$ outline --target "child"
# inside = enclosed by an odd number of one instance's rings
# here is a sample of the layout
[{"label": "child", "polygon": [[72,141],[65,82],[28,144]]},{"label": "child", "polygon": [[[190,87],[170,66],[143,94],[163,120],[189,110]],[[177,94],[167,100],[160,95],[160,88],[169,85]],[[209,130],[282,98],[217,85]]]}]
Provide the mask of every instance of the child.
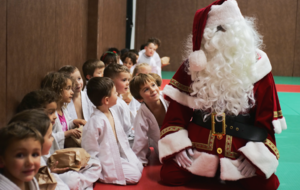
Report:
[{"label": "child", "polygon": [[67,110],[72,120],[73,119],[83,119],[87,121],[88,121],[92,112],[92,107],[91,103],[88,98],[86,92],[82,91],[83,85],[83,81],[80,72],[77,67],[69,65],[68,65],[61,67],[58,72],[63,73],[71,77],[73,80],[75,84],[73,86],[73,91],[74,93],[71,101],[67,106]]},{"label": "child", "polygon": [[109,78],[105,77],[101,78],[96,77],[91,79],[87,87],[87,92],[91,101],[96,107],[90,119],[83,130],[82,146],[91,156],[91,160],[98,160],[102,167],[102,170],[99,170],[99,181],[106,183],[110,183],[122,185],[138,183],[143,169],[142,165],[137,158],[131,149],[128,142],[127,137],[122,127],[119,119],[124,117],[110,108],[117,103],[118,93],[113,81]]},{"label": "child", "polygon": [[143,50],[139,52],[139,58],[137,62],[137,64],[144,63],[148,63],[151,67],[151,73],[155,73],[161,76],[161,60],[159,56],[156,52],[157,49],[160,45],[160,40],[156,38],[149,38]]},{"label": "child", "polygon": [[[86,82],[86,86],[88,82],[92,77],[103,77],[103,74],[105,66],[103,62],[99,60],[95,59],[97,60],[89,60],[84,63],[82,67],[82,69]],[[86,91],[86,87],[84,89],[85,93]]]},{"label": "child", "polygon": [[130,71],[130,73],[132,73],[134,68],[133,66],[136,64],[136,56],[135,54],[131,52],[126,52],[128,53],[123,54],[121,58],[122,61],[124,66],[126,66]]},{"label": "child", "polygon": [[125,102],[120,95],[123,94],[127,93],[129,89],[129,81],[131,77],[130,73],[127,67],[119,64],[110,64],[105,68],[104,73],[104,77],[108,77],[112,79],[116,88],[117,94],[118,92],[118,97],[116,105],[115,105],[111,108],[120,115],[122,115],[121,122],[125,132],[129,137],[132,133],[131,128],[132,130],[132,124],[129,107],[128,106]]},{"label": "child", "polygon": [[40,158],[42,149],[43,139],[39,132],[28,124],[23,122],[14,122],[7,126],[0,129],[0,164],[1,168],[0,177],[0,190],[39,190],[39,187],[34,177],[38,171],[40,167]]},{"label": "child", "polygon": [[117,64],[118,62],[117,63],[117,58],[118,56],[116,52],[106,51],[108,52],[106,52],[101,56],[100,60],[104,62],[106,68],[109,64]]},{"label": "child", "polygon": [[[66,104],[70,102],[73,96],[72,85],[72,81],[70,77],[61,73],[55,72],[49,72],[42,81],[41,87],[49,89],[55,92],[60,97],[57,103],[57,107],[56,112],[57,118],[53,127],[53,136],[56,142],[59,146],[59,150],[64,148],[64,142],[65,138],[72,136],[76,138],[80,138],[81,136],[80,131],[74,128],[78,127],[81,125],[85,125],[86,121],[81,119],[76,119],[72,120],[70,117],[66,108]],[[52,154],[58,149],[54,149],[53,145],[49,153]]]},{"label": "child", "polygon": [[148,161],[146,157],[149,149],[148,140],[152,140],[150,142],[153,146],[155,151],[158,156],[158,141],[160,138],[160,128],[162,125],[168,106],[168,102],[160,94],[159,89],[154,78],[148,74],[139,74],[130,81],[130,90],[135,99],[141,102],[143,102],[139,110],[135,119],[134,125],[135,133],[135,138],[133,146],[133,150],[143,165],[147,165]]},{"label": "child", "polygon": [[57,105],[58,97],[55,92],[51,91],[47,89],[40,89],[38,90],[37,90],[30,92],[24,96],[21,102],[18,107],[17,111],[18,113],[29,109],[36,109],[40,108],[44,109],[48,116],[53,126],[55,123],[55,121],[57,117],[55,113],[57,108]]},{"label": "child", "polygon": [[[9,124],[13,123],[14,122],[24,122],[31,125],[34,128],[38,131],[39,131],[43,138],[42,150],[41,155],[48,155],[54,139],[53,140],[52,133],[52,124],[49,118],[45,112],[41,109],[30,109],[21,112],[15,115],[9,122]],[[56,173],[59,172],[63,172],[69,169],[70,168],[58,168],[52,167],[54,168],[50,168],[53,175],[57,182],[56,188],[54,189],[59,190],[67,190],[69,189],[67,185],[62,181]],[[41,156],[40,165],[41,167],[46,166],[46,162]]]},{"label": "child", "polygon": [[132,75],[133,77],[140,73],[146,74],[151,73],[151,66],[149,64],[145,63],[141,63],[141,64],[136,65],[133,71]]},{"label": "child", "polygon": [[107,51],[115,53],[117,57],[117,63],[122,65],[123,64],[120,58],[121,53],[117,48],[113,47],[111,49],[110,47]]}]

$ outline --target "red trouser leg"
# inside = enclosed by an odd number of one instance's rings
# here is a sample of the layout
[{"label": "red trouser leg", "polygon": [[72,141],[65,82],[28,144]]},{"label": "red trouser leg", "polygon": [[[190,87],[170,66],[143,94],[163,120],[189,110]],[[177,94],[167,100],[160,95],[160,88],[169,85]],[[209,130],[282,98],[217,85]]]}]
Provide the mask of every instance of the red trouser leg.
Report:
[{"label": "red trouser leg", "polygon": [[241,184],[245,189],[254,190],[276,190],[279,186],[279,181],[276,175],[274,174],[273,173],[269,179],[265,179],[260,177],[255,177],[243,179],[239,180],[239,181]]},{"label": "red trouser leg", "polygon": [[172,185],[177,186],[183,185],[190,181],[192,178],[193,180],[194,175],[187,170],[179,166],[178,165],[173,159],[169,159],[163,163],[160,173],[161,178],[162,182],[168,185]]}]

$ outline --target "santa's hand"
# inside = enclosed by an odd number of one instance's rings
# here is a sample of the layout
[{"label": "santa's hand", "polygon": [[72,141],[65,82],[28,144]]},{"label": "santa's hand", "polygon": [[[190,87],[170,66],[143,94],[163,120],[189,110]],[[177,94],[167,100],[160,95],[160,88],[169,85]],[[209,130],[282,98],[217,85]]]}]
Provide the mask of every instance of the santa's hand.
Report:
[{"label": "santa's hand", "polygon": [[[190,148],[186,150],[184,150],[182,151],[177,154],[174,159],[177,163],[180,166],[184,168],[188,167],[192,164],[192,160],[188,157],[190,156],[192,157],[194,154],[192,149]],[[189,153],[189,156],[188,155]]]},{"label": "santa's hand", "polygon": [[242,175],[246,177],[250,177],[254,176],[255,172],[256,172],[256,168],[245,158],[243,158],[245,157],[241,155],[238,159],[240,162],[241,160],[241,163],[238,168],[238,169],[241,173]]}]

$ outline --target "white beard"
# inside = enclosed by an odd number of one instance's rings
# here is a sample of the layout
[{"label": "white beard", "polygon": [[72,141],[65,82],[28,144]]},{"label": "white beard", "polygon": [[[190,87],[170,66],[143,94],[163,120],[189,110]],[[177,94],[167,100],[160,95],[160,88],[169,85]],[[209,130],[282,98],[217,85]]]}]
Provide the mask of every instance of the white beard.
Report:
[{"label": "white beard", "polygon": [[248,111],[255,103],[253,91],[252,77],[254,71],[252,65],[256,62],[257,58],[256,49],[260,46],[262,41],[259,34],[255,30],[253,26],[253,20],[247,20],[243,21],[239,21],[229,25],[221,26],[226,30],[225,32],[219,31],[215,28],[205,28],[201,48],[205,52],[207,59],[207,65],[205,69],[199,72],[189,71],[193,82],[191,85],[193,91],[190,95],[196,96],[195,103],[200,109],[206,112],[206,117],[214,111],[219,116],[223,113],[234,115],[238,115],[240,113],[247,113]]}]

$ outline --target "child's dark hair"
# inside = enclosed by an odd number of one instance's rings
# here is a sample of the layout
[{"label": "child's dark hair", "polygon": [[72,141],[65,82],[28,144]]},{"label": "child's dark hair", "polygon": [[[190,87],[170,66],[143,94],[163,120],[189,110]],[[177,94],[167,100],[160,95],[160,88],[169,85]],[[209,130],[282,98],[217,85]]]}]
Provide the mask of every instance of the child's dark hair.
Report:
[{"label": "child's dark hair", "polygon": [[131,52],[138,56],[139,56],[139,52],[135,49],[132,49],[128,51]]},{"label": "child's dark hair", "polygon": [[73,82],[70,76],[67,75],[63,73],[55,72],[49,72],[44,78],[41,83],[41,88],[44,89],[48,89],[53,91],[57,94],[59,99],[63,98],[62,97],[62,94],[63,90],[67,85],[67,80],[69,79]]},{"label": "child's dark hair", "polygon": [[46,108],[47,105],[53,102],[57,102],[58,101],[58,97],[56,93],[47,89],[40,89],[38,90],[37,90],[30,92],[24,96],[22,100],[17,109],[17,113],[18,113],[25,110],[31,109],[42,108]]},{"label": "child's dark hair", "polygon": [[136,59],[136,55],[135,54],[131,52],[128,52],[123,55],[121,57],[122,62],[126,62],[125,61],[127,57],[130,58],[133,64],[134,65],[135,65],[137,60]]},{"label": "child's dark hair", "polygon": [[107,66],[104,71],[104,75],[102,76],[107,77],[108,77],[112,79],[114,79],[119,73],[124,72],[131,74],[130,73],[130,72],[128,68],[126,66],[118,64],[111,64]]},{"label": "child's dark hair", "polygon": [[94,77],[88,82],[87,87],[87,93],[90,100],[95,106],[101,106],[102,104],[102,99],[105,97],[109,97],[111,96],[111,92],[114,85],[113,80],[107,77]]},{"label": "child's dark hair", "polygon": [[70,65],[66,65],[62,67],[57,71],[60,73],[67,74],[65,75],[69,76],[77,70],[78,70],[78,68],[74,66]]},{"label": "child's dark hair", "polygon": [[140,50],[144,50],[145,46],[147,46],[146,42],[144,45],[143,43],[140,47]]},{"label": "child's dark hair", "polygon": [[117,60],[118,54],[115,52],[108,51],[106,52],[101,56],[100,60],[104,62],[105,66],[108,66],[110,64],[115,64],[113,63],[117,64]]},{"label": "child's dark hair", "polygon": [[121,56],[126,53],[130,51],[128,48],[125,48],[120,51],[121,55]]},{"label": "child's dark hair", "polygon": [[95,60],[88,60],[83,64],[82,69],[85,79],[88,80],[86,77],[88,75],[93,76],[94,73],[97,68],[101,69],[105,67],[105,64],[101,61],[97,59],[93,59]]},{"label": "child's dark hair", "polygon": [[45,136],[49,128],[51,122],[48,116],[43,109],[29,109],[31,110],[26,110],[19,113],[13,116],[13,118],[9,121],[8,125],[9,124],[16,122],[24,122],[29,124],[40,132],[43,137]]},{"label": "child's dark hair", "polygon": [[140,94],[140,90],[142,86],[148,82],[154,81],[152,82],[156,83],[156,81],[151,75],[147,74],[139,73],[138,75],[133,77],[129,85],[130,91],[132,95],[136,100],[140,100],[143,99],[141,95]]},{"label": "child's dark hair", "polygon": [[147,46],[151,43],[153,43],[153,44],[158,46],[158,48],[161,44],[161,42],[158,38],[152,37],[150,38],[149,38],[145,46]]},{"label": "child's dark hair", "polygon": [[5,153],[5,152],[11,143],[15,140],[21,140],[29,138],[33,138],[38,141],[40,142],[41,146],[42,147],[44,139],[43,138],[38,130],[34,128],[31,124],[23,122],[15,122],[11,123],[7,126],[0,129],[0,140],[1,138],[0,145],[0,154],[2,157]]},{"label": "child's dark hair", "polygon": [[120,52],[117,48],[113,47],[111,49],[110,47],[107,51],[113,52],[117,54],[118,55],[120,55]]},{"label": "child's dark hair", "polygon": [[150,75],[155,79],[157,86],[159,86],[160,87],[162,83],[162,79],[158,74],[154,73],[149,73],[149,75]]}]

